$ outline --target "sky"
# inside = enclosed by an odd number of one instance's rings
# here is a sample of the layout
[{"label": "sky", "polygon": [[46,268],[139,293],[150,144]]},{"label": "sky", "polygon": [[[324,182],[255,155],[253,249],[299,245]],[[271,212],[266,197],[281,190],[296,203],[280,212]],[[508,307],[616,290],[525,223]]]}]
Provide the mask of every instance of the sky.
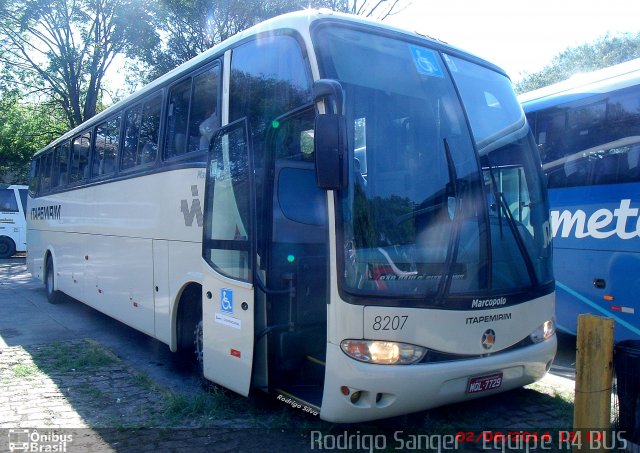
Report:
[{"label": "sky", "polygon": [[412,0],[411,5],[398,14],[389,17],[383,22],[399,27],[425,34],[471,52],[502,67],[516,83],[527,73],[537,72],[550,63],[553,57],[567,48],[592,42],[607,33],[640,32],[640,1],[636,0],[463,0]]}]

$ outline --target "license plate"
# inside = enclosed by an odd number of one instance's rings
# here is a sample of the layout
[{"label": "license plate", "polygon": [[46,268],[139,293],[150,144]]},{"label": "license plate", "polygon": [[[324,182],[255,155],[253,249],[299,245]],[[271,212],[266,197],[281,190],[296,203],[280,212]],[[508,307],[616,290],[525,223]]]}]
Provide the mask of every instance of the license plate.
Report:
[{"label": "license plate", "polygon": [[474,377],[470,378],[468,384],[467,389],[467,393],[471,394],[490,390],[498,388],[501,386],[503,374],[502,372],[500,372],[487,375]]}]

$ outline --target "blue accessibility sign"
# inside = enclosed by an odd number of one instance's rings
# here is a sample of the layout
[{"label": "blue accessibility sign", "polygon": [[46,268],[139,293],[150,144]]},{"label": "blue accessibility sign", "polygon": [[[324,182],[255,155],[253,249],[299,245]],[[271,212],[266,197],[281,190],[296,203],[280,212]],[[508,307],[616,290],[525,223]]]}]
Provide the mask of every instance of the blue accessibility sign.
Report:
[{"label": "blue accessibility sign", "polygon": [[436,53],[433,51],[419,46],[409,45],[409,48],[411,52],[417,72],[422,75],[442,78],[444,75]]},{"label": "blue accessibility sign", "polygon": [[233,304],[233,290],[226,288],[222,288],[220,298],[220,307],[222,312],[229,313],[234,313]]}]

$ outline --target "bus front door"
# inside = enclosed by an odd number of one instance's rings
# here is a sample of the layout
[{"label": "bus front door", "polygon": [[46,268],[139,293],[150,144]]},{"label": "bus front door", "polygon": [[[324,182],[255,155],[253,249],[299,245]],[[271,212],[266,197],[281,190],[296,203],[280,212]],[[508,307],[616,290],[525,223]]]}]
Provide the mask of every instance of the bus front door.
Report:
[{"label": "bus front door", "polygon": [[252,283],[252,272],[254,257],[252,250],[252,226],[251,201],[254,191],[251,175],[251,168],[246,121],[241,119],[221,129],[215,137],[211,149],[208,163],[204,214],[205,220],[203,232],[203,257],[205,262],[203,281],[203,371],[206,378],[247,397],[250,388],[254,350],[254,289]]}]

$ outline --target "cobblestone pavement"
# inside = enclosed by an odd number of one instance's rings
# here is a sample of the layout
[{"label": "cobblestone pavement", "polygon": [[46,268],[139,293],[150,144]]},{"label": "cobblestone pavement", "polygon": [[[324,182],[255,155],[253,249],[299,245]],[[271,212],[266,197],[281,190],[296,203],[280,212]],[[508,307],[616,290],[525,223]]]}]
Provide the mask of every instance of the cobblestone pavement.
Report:
[{"label": "cobblestone pavement", "polygon": [[[9,451],[10,442],[36,439],[50,451],[252,451],[270,452],[318,450],[321,445],[312,440],[333,439],[344,433],[387,437],[385,447],[371,451],[400,451],[394,433],[458,435],[471,442],[459,444],[460,449],[482,450],[476,436],[484,430],[538,432],[571,428],[573,382],[565,377],[549,375],[539,382],[525,388],[460,404],[381,421],[352,425],[331,425],[269,397],[256,395],[248,399],[224,392],[207,393],[200,389],[192,372],[171,366],[172,356],[165,346],[75,301],[54,306],[47,303],[42,285],[24,273],[24,261],[0,262],[0,452]],[[365,451],[363,444],[352,444],[350,451]],[[417,450],[404,443],[405,450]]]},{"label": "cobblestone pavement", "polygon": [[[28,432],[30,444],[45,446],[45,451],[52,445],[64,446],[67,451],[168,451],[180,449],[215,451],[247,451],[254,447],[262,451],[300,451],[307,444],[299,432],[288,432],[274,425],[267,428],[254,417],[261,414],[252,412],[248,416],[245,410],[251,404],[243,399],[237,414],[231,414],[230,409],[214,403],[224,400],[234,401],[240,398],[229,395],[211,395],[201,392],[200,400],[177,394],[157,385],[145,375],[138,373],[101,345],[91,340],[72,340],[72,341],[32,346],[27,349],[17,346],[0,349],[0,451],[8,451],[7,444]],[[278,436],[278,442],[262,448],[265,436]],[[229,415],[245,416],[234,419]]]}]

